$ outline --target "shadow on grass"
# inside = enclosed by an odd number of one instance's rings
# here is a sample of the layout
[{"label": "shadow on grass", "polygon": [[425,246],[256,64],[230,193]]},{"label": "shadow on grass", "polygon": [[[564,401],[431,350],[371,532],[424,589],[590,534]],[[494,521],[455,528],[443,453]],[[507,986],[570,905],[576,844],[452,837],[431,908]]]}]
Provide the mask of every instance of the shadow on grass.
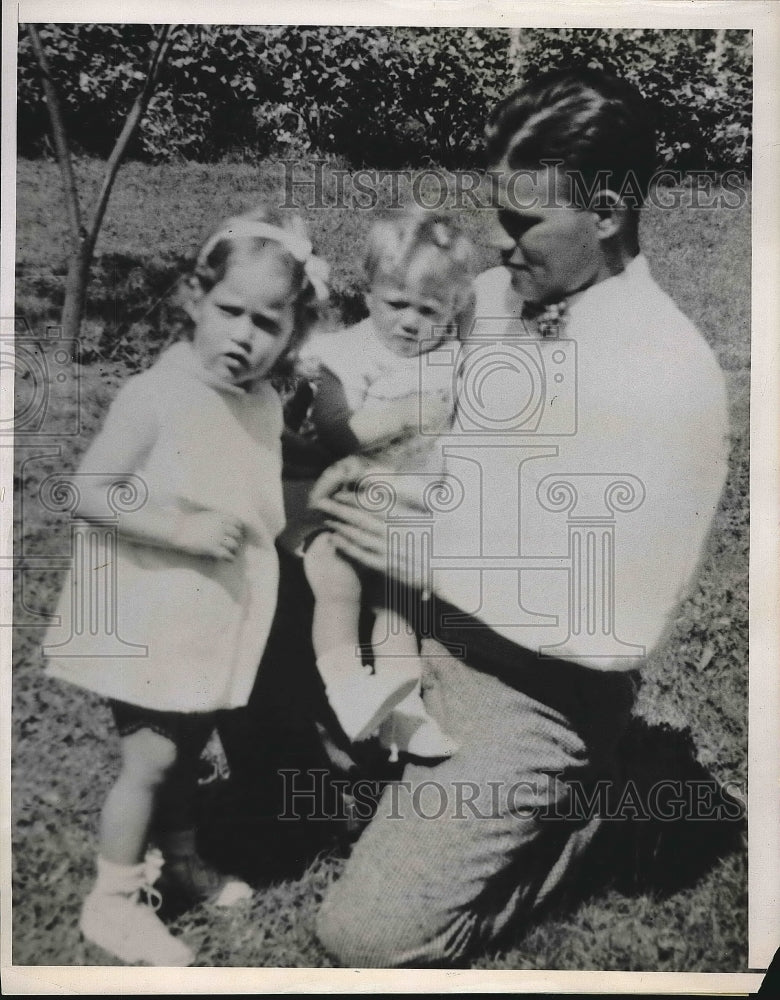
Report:
[{"label": "shadow on grass", "polygon": [[746,826],[743,803],[715,779],[697,760],[695,745],[689,731],[681,731],[665,725],[650,726],[643,719],[633,718],[619,749],[623,775],[610,802],[609,815],[592,847],[586,870],[577,883],[578,891],[587,898],[610,888],[628,896],[647,895],[660,899],[696,885],[724,856],[745,849]]}]

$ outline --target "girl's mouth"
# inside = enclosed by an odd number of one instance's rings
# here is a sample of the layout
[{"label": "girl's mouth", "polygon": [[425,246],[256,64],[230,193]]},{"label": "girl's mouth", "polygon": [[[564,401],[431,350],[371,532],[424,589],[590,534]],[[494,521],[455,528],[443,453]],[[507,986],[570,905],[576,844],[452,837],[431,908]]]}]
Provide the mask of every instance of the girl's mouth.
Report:
[{"label": "girl's mouth", "polygon": [[249,357],[241,351],[229,351],[224,354],[225,361],[233,376],[246,374],[250,367]]}]

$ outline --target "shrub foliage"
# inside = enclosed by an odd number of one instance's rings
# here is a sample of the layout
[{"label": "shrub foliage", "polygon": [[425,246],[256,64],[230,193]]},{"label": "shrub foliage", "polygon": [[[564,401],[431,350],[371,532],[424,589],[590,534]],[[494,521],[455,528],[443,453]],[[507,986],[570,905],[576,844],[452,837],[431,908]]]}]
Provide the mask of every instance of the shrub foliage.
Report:
[{"label": "shrub foliage", "polygon": [[[405,27],[179,25],[171,55],[131,154],[145,160],[215,161],[227,158],[250,160],[267,155],[336,155],[352,166],[396,167],[431,162],[451,167],[478,165],[484,119],[495,101],[527,79],[559,66],[596,66],[617,72],[636,83],[650,103],[656,120],[661,162],[679,169],[750,168],[751,84],[751,32],[732,30],[429,28]],[[52,24],[41,27],[55,82],[63,97],[72,141],[78,152],[106,156],[142,78],[154,25]],[[34,157],[48,151],[47,120],[38,71],[24,27],[20,32],[18,74],[18,137],[20,154]]]}]

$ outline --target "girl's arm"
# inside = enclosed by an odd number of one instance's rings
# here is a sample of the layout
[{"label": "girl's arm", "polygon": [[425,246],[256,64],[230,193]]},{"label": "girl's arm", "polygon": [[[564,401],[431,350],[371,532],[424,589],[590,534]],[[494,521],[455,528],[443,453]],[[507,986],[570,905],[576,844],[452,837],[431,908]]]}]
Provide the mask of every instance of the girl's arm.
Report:
[{"label": "girl's arm", "polygon": [[114,516],[119,534],[131,540],[149,545],[218,558],[233,558],[241,538],[243,528],[234,517],[210,511],[184,511],[171,504],[165,505],[149,493],[138,510],[116,513],[109,505],[110,492],[137,475],[157,438],[158,430],[153,402],[134,378],[122,388],[110,408],[102,428],[86,452],[79,467],[77,485],[80,495],[75,514],[87,521]]}]

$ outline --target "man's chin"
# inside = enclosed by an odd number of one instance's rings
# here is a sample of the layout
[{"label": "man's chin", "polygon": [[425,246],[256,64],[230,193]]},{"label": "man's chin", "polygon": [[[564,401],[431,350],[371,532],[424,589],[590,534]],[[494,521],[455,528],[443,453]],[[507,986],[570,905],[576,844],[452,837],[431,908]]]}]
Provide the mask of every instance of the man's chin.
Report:
[{"label": "man's chin", "polygon": [[513,290],[525,301],[534,302],[537,296],[536,290],[529,278],[527,272],[513,268],[508,268],[510,275],[510,280]]}]

